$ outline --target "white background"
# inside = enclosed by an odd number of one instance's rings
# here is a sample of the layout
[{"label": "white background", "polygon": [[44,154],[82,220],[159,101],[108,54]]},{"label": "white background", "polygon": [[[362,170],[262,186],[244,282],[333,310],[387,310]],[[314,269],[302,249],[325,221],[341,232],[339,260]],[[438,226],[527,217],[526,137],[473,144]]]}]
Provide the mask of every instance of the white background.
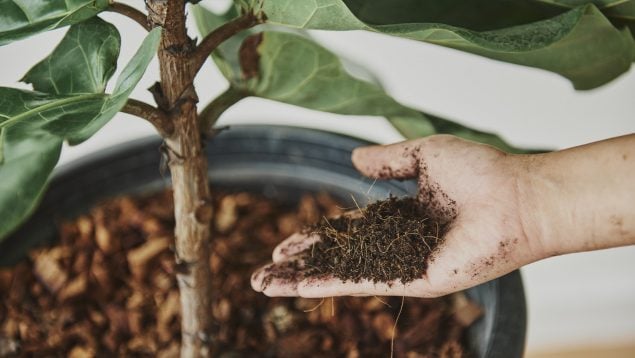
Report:
[{"label": "white background", "polygon": [[[368,68],[378,75],[387,90],[400,101],[411,106],[482,129],[497,132],[514,145],[558,149],[635,132],[635,73],[631,71],[610,84],[592,91],[575,92],[569,82],[558,76],[542,71],[493,61],[437,46],[361,32],[329,32],[315,31],[314,37],[334,51]],[[522,268],[529,309],[528,352],[601,345],[612,346],[635,342],[635,246],[553,258]],[[384,143],[397,141],[401,137],[381,118],[331,115],[257,99],[245,99],[221,118],[221,124],[256,123],[283,124],[325,129]],[[0,48],[0,85],[29,88],[16,83],[29,68],[51,51],[63,35],[64,30],[58,30],[5,46]],[[121,113],[93,138],[77,147],[64,147],[61,162],[65,163],[105,147],[154,133],[150,125],[136,118]],[[103,14],[103,18],[117,25],[122,35],[122,54],[119,64],[120,70],[140,44],[145,32],[135,23],[115,14]],[[206,103],[226,87],[226,82],[211,64],[207,64],[198,78],[196,85],[202,103]],[[155,60],[132,97],[151,102],[151,97],[146,90],[158,77],[158,67]]]}]

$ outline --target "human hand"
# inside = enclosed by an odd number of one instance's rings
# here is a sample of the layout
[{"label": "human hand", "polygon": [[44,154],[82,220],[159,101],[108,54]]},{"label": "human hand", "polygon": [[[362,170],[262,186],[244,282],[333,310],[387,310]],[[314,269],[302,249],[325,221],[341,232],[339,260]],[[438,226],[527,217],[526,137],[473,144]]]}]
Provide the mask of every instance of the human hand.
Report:
[{"label": "human hand", "polygon": [[374,283],[366,279],[356,283],[335,278],[305,278],[302,273],[302,263],[297,254],[311,246],[319,237],[295,234],[277,246],[273,253],[273,263],[258,270],[252,275],[252,288],[269,296],[289,296],[318,297],[348,295],[389,295],[425,297],[434,297],[471,287],[503,275],[519,267],[542,257],[541,242],[529,239],[537,236],[537,223],[530,211],[523,182],[527,158],[506,154],[492,147],[463,140],[452,136],[440,135],[390,145],[359,148],[353,152],[353,164],[363,174],[376,179],[417,179],[419,184],[419,199],[436,221],[449,223],[449,228],[437,250],[429,260],[427,271],[423,277],[404,284],[399,280],[388,283]]}]

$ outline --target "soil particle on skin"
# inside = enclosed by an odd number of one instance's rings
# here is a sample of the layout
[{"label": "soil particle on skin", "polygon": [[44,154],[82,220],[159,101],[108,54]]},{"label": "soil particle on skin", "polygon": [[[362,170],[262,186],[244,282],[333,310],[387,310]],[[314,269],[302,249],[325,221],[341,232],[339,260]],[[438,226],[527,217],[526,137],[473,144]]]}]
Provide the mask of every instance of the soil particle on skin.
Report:
[{"label": "soil particle on skin", "polygon": [[324,218],[316,225],[305,230],[309,233],[321,236],[320,240],[300,254],[305,263],[305,275],[309,277],[332,275],[340,279],[356,282],[365,279],[375,282],[388,282],[399,280],[406,283],[422,277],[426,271],[429,257],[442,241],[445,227],[431,220],[415,198],[391,198],[373,203],[351,215],[344,215],[331,219]]},{"label": "soil particle on skin", "polygon": [[[60,239],[54,246],[35,249],[29,257],[13,268],[0,268],[0,356],[71,356],[129,356],[178,357],[180,338],[180,307],[175,272],[178,268],[172,251],[174,223],[171,191],[146,197],[120,197],[103,202],[84,215],[60,225]],[[270,260],[272,250],[281,240],[313,222],[306,219],[335,215],[338,211],[336,202],[326,195],[306,195],[297,206],[284,206],[262,197],[245,193],[218,196],[214,201],[214,228],[210,259],[212,287],[211,307],[214,323],[210,333],[216,356],[265,357],[351,357],[390,356],[390,340],[401,301],[400,297],[314,299],[296,298],[269,298],[250,289],[250,273]],[[479,315],[478,307],[468,301],[462,293],[439,299],[406,298],[394,337],[394,357],[458,357],[467,355],[464,346],[465,330]]]}]

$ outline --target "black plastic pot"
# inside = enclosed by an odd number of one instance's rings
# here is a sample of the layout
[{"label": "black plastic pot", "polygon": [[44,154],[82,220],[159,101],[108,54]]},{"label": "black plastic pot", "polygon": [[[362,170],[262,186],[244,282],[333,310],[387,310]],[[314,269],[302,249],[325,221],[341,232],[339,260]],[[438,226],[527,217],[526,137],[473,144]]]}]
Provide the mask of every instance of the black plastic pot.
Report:
[{"label": "black plastic pot", "polygon": [[[207,155],[210,161],[210,178],[214,186],[226,190],[245,190],[254,191],[284,202],[292,203],[297,201],[301,193],[327,191],[344,202],[352,202],[351,193],[360,205],[393,194],[398,196],[415,193],[416,187],[413,181],[383,181],[374,183],[363,177],[353,168],[350,158],[351,149],[368,143],[357,139],[315,130],[274,126],[236,126],[214,138],[207,146]],[[52,242],[56,236],[56,223],[86,211],[101,199],[119,194],[150,192],[169,185],[168,175],[161,176],[160,138],[147,138],[91,155],[64,167],[58,171],[38,210],[26,224],[0,246],[0,266],[11,265],[24,256],[27,249],[35,245]],[[524,349],[526,322],[526,307],[520,272],[515,272],[468,290],[466,294],[484,307],[485,315],[469,329],[469,346],[478,357],[521,357]]]}]

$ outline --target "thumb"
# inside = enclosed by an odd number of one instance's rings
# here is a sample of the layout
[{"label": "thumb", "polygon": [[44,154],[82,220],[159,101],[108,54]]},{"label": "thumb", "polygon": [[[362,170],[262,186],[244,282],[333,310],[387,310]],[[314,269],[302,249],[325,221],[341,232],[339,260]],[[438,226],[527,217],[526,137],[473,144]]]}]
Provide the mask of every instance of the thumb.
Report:
[{"label": "thumb", "polygon": [[378,145],[356,148],[352,154],[352,161],[355,168],[363,174],[369,177],[379,179],[409,179],[417,176],[419,168],[419,149],[420,140],[412,140],[388,145]]}]

